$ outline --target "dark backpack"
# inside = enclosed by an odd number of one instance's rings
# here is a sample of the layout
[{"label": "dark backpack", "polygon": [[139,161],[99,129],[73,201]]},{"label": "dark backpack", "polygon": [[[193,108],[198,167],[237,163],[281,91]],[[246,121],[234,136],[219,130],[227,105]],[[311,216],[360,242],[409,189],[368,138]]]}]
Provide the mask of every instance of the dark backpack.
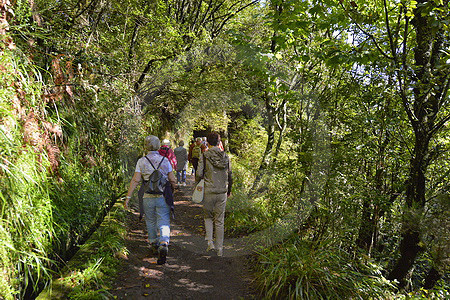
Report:
[{"label": "dark backpack", "polygon": [[146,186],[145,193],[152,194],[163,194],[167,180],[165,176],[163,174],[160,169],[160,167],[165,157],[163,157],[156,169],[154,166],[147,156],[144,157],[149,161],[154,170],[151,174],[148,181],[143,181]]}]

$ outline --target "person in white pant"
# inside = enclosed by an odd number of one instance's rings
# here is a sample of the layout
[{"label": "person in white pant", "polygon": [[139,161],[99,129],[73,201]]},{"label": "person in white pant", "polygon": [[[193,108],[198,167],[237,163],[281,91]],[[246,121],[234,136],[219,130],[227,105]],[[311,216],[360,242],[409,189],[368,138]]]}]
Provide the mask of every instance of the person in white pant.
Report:
[{"label": "person in white pant", "polygon": [[[205,182],[203,206],[205,226],[207,246],[207,251],[216,250],[218,256],[223,256],[224,222],[226,204],[227,198],[231,195],[232,179],[231,163],[227,154],[218,147],[220,140],[220,134],[213,132],[208,135],[207,140],[210,148],[200,156],[196,174],[197,183],[202,177]],[[213,237],[213,230],[215,226],[215,244]]]}]

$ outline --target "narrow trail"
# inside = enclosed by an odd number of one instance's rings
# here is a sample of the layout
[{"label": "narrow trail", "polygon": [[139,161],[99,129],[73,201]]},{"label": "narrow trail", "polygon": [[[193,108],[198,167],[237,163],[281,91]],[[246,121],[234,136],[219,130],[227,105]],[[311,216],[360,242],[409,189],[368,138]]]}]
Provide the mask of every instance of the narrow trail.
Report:
[{"label": "narrow trail", "polygon": [[212,252],[206,252],[206,243],[204,239],[204,225],[201,206],[190,202],[193,188],[193,176],[188,176],[188,185],[177,189],[175,193],[175,218],[171,222],[171,240],[166,265],[156,265],[157,256],[152,253],[147,245],[145,223],[138,220],[138,210],[136,204],[128,213],[126,245],[129,252],[128,257],[124,257],[122,263],[122,269],[113,285],[111,293],[117,299],[254,299],[255,297],[251,288],[251,280],[246,261],[246,254],[249,253],[244,240],[238,239],[224,239],[224,257],[218,257]]}]

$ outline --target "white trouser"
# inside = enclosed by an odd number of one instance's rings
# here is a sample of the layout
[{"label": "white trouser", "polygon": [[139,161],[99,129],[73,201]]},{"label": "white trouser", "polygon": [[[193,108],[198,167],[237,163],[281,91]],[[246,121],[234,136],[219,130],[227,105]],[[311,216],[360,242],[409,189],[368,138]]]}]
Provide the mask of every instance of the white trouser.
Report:
[{"label": "white trouser", "polygon": [[205,240],[209,241],[213,240],[213,226],[215,223],[215,248],[223,248],[224,232],[224,222],[225,212],[227,197],[226,193],[220,194],[211,194],[205,193],[203,202],[203,206],[205,225],[205,232],[206,230]]}]

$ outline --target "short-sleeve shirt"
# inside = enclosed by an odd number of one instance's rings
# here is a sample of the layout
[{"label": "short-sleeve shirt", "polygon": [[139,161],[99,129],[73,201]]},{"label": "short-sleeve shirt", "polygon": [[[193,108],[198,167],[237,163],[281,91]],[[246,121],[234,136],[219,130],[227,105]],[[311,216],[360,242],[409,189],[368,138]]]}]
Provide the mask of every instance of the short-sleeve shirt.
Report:
[{"label": "short-sleeve shirt", "polygon": [[[167,178],[169,172],[173,171],[171,164],[167,158],[165,158],[158,153],[158,151],[151,151],[146,155],[150,160],[156,169],[160,163],[162,159],[164,159],[159,167],[164,176]],[[153,173],[154,169],[147,159],[145,157],[141,157],[137,162],[135,172],[141,173],[144,180],[148,180],[150,175]]]}]

